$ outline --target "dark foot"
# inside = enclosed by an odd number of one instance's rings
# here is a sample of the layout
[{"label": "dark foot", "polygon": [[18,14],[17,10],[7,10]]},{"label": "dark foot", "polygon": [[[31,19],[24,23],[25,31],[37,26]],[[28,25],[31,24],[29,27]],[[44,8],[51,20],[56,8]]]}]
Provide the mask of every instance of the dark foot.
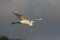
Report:
[{"label": "dark foot", "polygon": [[13,22],[12,22],[11,24],[17,24]]}]

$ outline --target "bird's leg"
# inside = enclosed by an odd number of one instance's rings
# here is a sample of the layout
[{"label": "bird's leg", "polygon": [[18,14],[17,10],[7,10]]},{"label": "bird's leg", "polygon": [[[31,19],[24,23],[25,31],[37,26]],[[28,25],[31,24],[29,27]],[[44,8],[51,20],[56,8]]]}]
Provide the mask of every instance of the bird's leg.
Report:
[{"label": "bird's leg", "polygon": [[21,24],[23,23],[17,22],[13,22],[10,24]]},{"label": "bird's leg", "polygon": [[21,22],[16,22],[19,23]]},{"label": "bird's leg", "polygon": [[21,22],[17,22],[19,24],[23,24]]},{"label": "bird's leg", "polygon": [[13,24],[17,24],[14,22],[10,23]]}]

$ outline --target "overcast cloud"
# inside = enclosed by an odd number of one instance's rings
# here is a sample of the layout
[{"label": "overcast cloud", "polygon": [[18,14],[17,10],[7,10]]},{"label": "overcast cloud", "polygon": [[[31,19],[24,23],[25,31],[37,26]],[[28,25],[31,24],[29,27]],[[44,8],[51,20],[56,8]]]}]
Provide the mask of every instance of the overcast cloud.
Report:
[{"label": "overcast cloud", "polygon": [[[6,35],[7,36],[10,38],[26,38],[28,40],[60,40],[60,0],[0,0],[0,36]],[[42,17],[44,19],[41,21],[37,21],[36,25],[35,23],[34,26],[32,28],[27,25],[20,24],[12,25],[9,23],[14,22],[19,20],[15,17],[17,16],[14,16],[12,12],[15,11],[17,11],[21,14],[25,16],[29,19],[33,19]]]}]

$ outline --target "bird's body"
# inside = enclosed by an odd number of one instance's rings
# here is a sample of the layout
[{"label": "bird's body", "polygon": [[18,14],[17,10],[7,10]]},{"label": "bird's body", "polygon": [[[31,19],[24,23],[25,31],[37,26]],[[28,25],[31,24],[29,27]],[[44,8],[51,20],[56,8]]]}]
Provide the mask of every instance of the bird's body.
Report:
[{"label": "bird's body", "polygon": [[23,21],[18,21],[21,22],[23,24],[29,24],[27,25],[32,26],[34,21],[26,20],[21,20]]}]

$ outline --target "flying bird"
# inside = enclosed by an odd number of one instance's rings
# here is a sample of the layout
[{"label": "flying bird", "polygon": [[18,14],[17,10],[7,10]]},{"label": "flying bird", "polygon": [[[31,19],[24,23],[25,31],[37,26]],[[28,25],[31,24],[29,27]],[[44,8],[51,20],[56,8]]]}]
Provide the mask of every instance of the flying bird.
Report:
[{"label": "flying bird", "polygon": [[18,23],[22,24],[26,24],[30,26],[33,26],[34,21],[31,21],[27,19],[27,18],[20,14],[16,11],[12,13],[16,16],[18,16],[16,17],[20,20],[19,21],[15,23],[16,22],[12,22],[12,24],[18,24]]},{"label": "flying bird", "polygon": [[[43,20],[42,19],[42,18],[37,19],[29,20],[27,18],[20,14],[16,11],[12,13],[16,16],[18,16],[16,17],[20,20],[17,22],[12,22],[12,24],[26,24],[30,26],[33,26],[33,23],[35,23],[35,21]],[[33,21],[33,20],[34,20],[34,21]]]}]

